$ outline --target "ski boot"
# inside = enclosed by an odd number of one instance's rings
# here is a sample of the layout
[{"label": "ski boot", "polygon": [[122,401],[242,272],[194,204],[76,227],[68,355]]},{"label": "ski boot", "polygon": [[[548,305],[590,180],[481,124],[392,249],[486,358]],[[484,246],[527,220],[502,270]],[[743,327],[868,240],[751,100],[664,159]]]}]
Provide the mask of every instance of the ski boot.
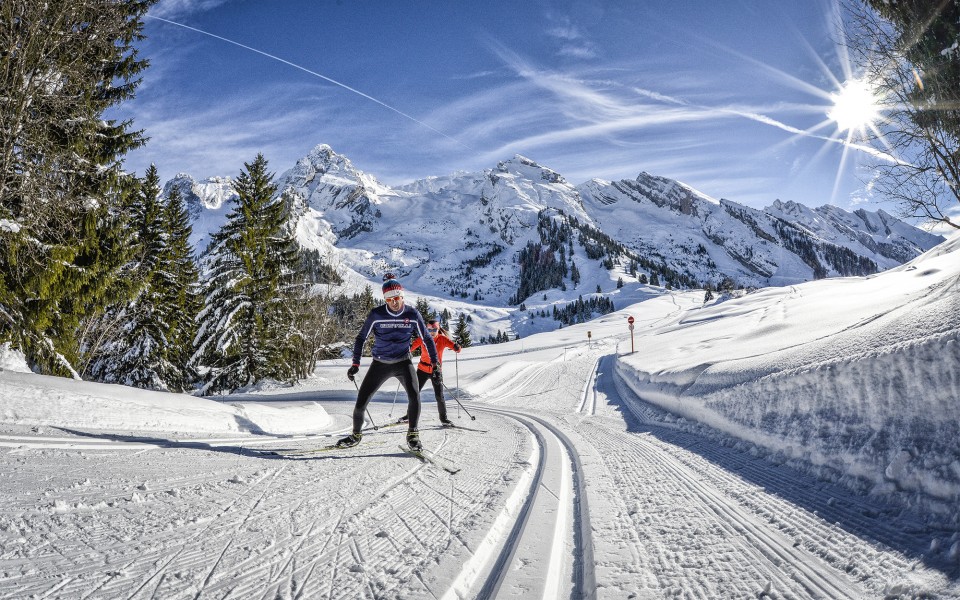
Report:
[{"label": "ski boot", "polygon": [[359,444],[362,438],[362,434],[358,432],[357,433],[353,433],[339,440],[335,445],[338,448],[349,448],[355,446]]},{"label": "ski boot", "polygon": [[407,434],[406,439],[408,447],[413,451],[417,452],[421,452],[423,448],[419,438],[419,434],[417,430],[410,430]]}]

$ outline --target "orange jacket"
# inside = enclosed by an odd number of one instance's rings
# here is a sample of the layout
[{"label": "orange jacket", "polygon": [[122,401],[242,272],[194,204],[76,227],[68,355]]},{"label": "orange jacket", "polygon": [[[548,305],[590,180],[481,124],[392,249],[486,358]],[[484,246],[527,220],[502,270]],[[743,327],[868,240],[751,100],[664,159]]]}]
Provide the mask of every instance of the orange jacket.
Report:
[{"label": "orange jacket", "polygon": [[[419,348],[421,351],[420,361],[418,365],[418,369],[427,373],[432,373],[433,367],[431,363],[429,355],[425,350],[425,346],[421,338],[416,338],[413,342],[411,348],[411,352],[415,352]],[[442,366],[442,356],[445,348],[453,348],[455,352],[459,352],[460,347],[442,333],[439,334],[433,338],[436,348],[439,362]]]}]

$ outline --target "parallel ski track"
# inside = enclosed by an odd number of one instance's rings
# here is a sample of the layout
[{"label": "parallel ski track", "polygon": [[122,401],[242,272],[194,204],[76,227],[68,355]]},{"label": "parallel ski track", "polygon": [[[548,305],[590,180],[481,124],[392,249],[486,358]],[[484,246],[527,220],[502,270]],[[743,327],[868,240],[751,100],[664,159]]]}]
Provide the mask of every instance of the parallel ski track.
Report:
[{"label": "parallel ski track", "polygon": [[[571,440],[556,426],[538,417],[518,411],[496,408],[482,408],[474,406],[475,410],[486,412],[514,419],[525,427],[533,434],[540,448],[539,458],[530,487],[530,491],[518,513],[515,522],[486,578],[475,597],[479,600],[496,598],[501,584],[508,574],[517,550],[522,544],[531,512],[543,483],[545,465],[548,460],[548,445],[544,435],[544,430],[556,437],[570,458],[573,480],[574,500],[572,509],[574,522],[571,534],[573,539],[572,566],[573,591],[571,597],[575,599],[591,599],[596,597],[596,577],[594,569],[594,550],[583,468],[578,454]],[[553,513],[559,515],[564,506]]]},{"label": "parallel ski track", "polygon": [[[846,559],[823,550],[836,544],[840,535],[860,545],[857,558],[876,557],[876,562],[881,560],[880,553],[870,545],[863,544],[864,539],[897,548],[907,548],[920,556],[928,547],[930,537],[950,538],[954,530],[933,528],[926,524],[910,521],[910,516],[902,514],[902,508],[865,500],[840,487],[821,481],[810,480],[807,484],[798,485],[796,472],[789,468],[779,469],[762,459],[757,459],[743,452],[724,451],[717,459],[728,470],[740,473],[742,477],[772,490],[788,490],[793,503],[806,507],[806,511],[794,508],[790,516],[808,515],[803,524],[784,524],[785,531],[800,540],[803,546],[821,554],[841,568]],[[653,413],[659,410],[639,400],[628,400],[623,404],[640,422],[645,424],[660,438],[690,449],[712,447],[714,443],[699,436],[663,426]],[[770,498],[742,494],[739,499],[758,513],[766,515],[772,522],[780,518],[771,507]],[[882,559],[882,563],[894,569],[909,570],[910,560],[887,553]],[[817,528],[811,524],[815,522],[843,523],[845,532],[832,532],[816,535]],[[630,397],[619,378],[611,374],[622,399]],[[950,572],[951,565],[934,564]],[[718,450],[704,451],[708,458]]]},{"label": "parallel ski track", "polygon": [[[793,587],[793,593],[803,597],[841,599],[862,597],[863,591],[825,561],[795,544],[793,537],[771,526],[768,520],[727,493],[727,482],[716,480],[717,470],[694,469],[668,450],[666,445],[649,436],[635,435],[612,435],[602,428],[587,425],[587,433],[597,441],[602,454],[607,457],[613,470],[635,482],[637,486],[652,482],[663,489],[659,494],[666,497],[681,495],[687,499],[680,505],[692,504],[713,513],[716,518],[710,520],[713,528],[727,532],[722,537],[739,550],[727,553],[727,559],[739,562],[738,570],[743,574],[741,589],[724,591],[745,594],[758,592],[757,582],[779,581],[781,594]],[[699,582],[695,578],[687,581],[688,591],[695,597],[709,598],[714,591],[707,582]],[[807,534],[831,535],[823,526],[818,528],[808,524]],[[683,565],[663,564],[663,572],[681,572]],[[658,560],[671,560],[668,556]]]}]

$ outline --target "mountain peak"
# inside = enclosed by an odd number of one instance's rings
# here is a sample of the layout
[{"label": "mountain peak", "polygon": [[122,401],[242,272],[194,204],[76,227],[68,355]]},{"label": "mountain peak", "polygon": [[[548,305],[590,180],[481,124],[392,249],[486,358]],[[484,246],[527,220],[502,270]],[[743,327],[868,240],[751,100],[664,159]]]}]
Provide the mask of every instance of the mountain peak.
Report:
[{"label": "mountain peak", "polygon": [[298,161],[298,166],[302,163],[310,165],[313,170],[323,173],[333,171],[337,171],[359,175],[360,172],[355,168],[350,160],[334,151],[331,146],[324,144],[319,144],[312,149],[307,155]]},{"label": "mountain peak", "polygon": [[503,173],[509,173],[521,176],[529,179],[533,181],[544,181],[550,183],[567,184],[566,180],[557,172],[547,167],[543,166],[531,159],[519,154],[515,154],[513,158],[509,160],[499,162],[497,166],[496,170]]}]

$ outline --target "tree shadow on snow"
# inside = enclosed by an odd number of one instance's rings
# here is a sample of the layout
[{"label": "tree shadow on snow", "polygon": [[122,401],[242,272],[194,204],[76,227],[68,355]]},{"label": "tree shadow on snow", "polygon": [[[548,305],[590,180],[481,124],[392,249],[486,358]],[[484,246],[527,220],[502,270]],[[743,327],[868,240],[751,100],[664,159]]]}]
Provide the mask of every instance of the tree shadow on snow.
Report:
[{"label": "tree shadow on snow", "polygon": [[[282,459],[291,457],[274,454],[269,454],[270,451],[295,450],[294,448],[264,448],[259,450],[240,444],[214,444],[200,440],[176,440],[158,437],[100,432],[101,433],[87,432],[54,425],[51,429],[56,429],[78,437],[93,438],[112,442],[149,444],[164,449],[190,449],[269,459]],[[321,446],[329,443],[329,438],[322,440],[318,434],[316,445]],[[278,439],[293,436],[272,436]]]}]

